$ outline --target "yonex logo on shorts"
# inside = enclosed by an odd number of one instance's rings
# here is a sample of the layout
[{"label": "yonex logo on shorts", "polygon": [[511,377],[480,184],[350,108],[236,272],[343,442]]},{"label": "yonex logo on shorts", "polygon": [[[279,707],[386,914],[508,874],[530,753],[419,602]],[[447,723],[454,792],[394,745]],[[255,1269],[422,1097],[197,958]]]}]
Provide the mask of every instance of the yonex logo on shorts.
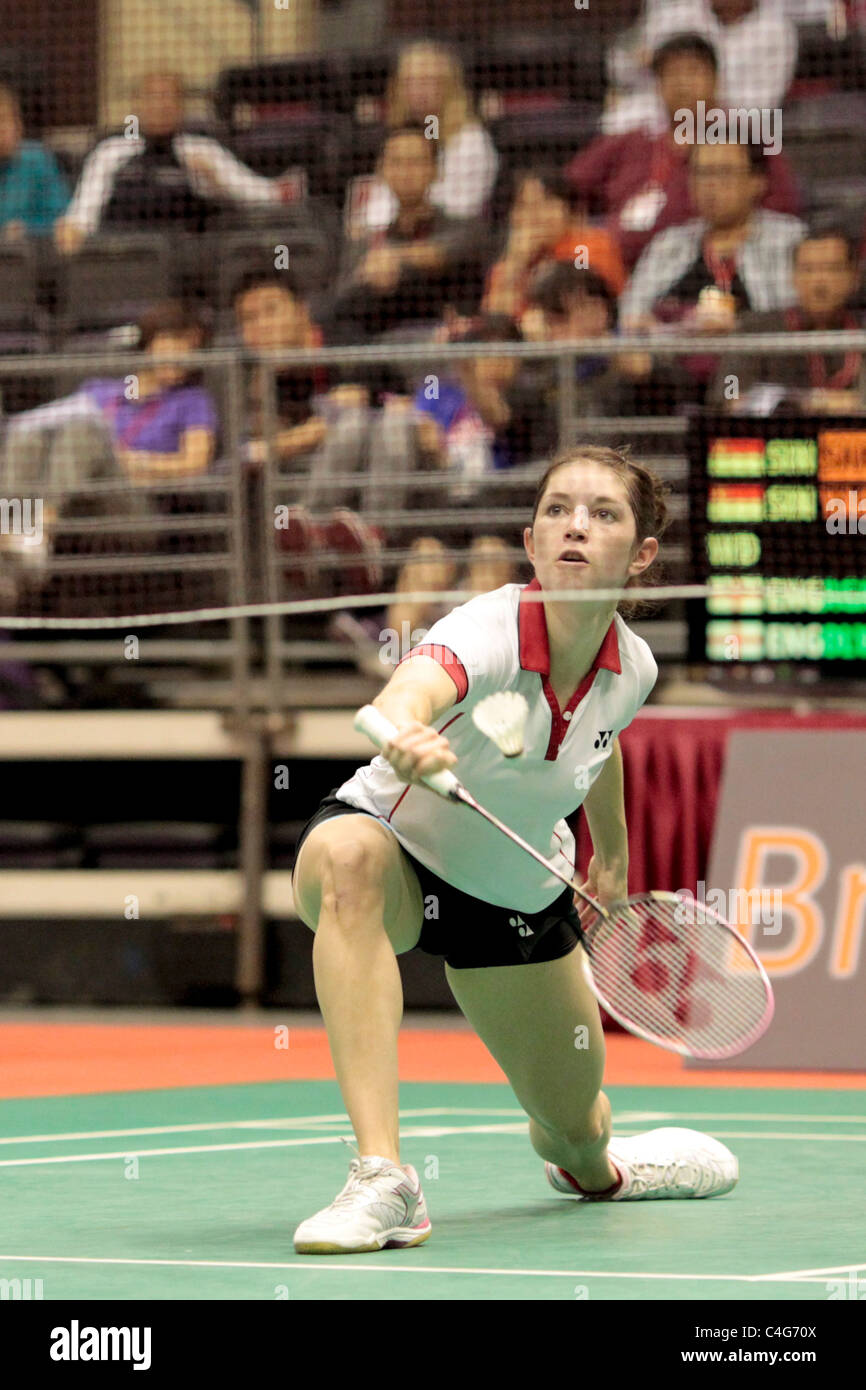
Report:
[{"label": "yonex logo on shorts", "polygon": [[509,925],[518,927],[519,935],[526,936],[534,934],[533,931],[519,914],[509,918]]}]

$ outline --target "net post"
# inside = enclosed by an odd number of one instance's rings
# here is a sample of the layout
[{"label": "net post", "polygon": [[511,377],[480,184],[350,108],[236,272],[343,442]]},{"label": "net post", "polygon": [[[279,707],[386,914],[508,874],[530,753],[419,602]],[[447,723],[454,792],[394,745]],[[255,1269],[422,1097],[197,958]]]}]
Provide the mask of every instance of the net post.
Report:
[{"label": "net post", "polygon": [[[232,483],[232,524],[230,529],[232,558],[230,583],[236,607],[250,602],[249,585],[249,568],[252,558],[248,538],[248,514],[246,481],[241,448],[243,411],[243,390],[240,361],[234,356],[225,366],[227,388],[225,392],[228,417],[227,431]],[[231,630],[233,638],[233,680],[232,705],[239,718],[249,715],[251,674],[250,620],[246,615],[231,618]]]},{"label": "net post", "polygon": [[235,984],[241,1006],[247,1009],[260,1005],[264,982],[264,907],[263,896],[267,841],[267,815],[266,770],[269,741],[267,716],[253,715],[243,719],[241,738],[244,747],[239,828],[239,867],[243,885],[243,895],[235,964]]},{"label": "net post", "polygon": [[[277,404],[275,366],[271,361],[259,363],[259,369],[263,374],[262,411],[263,436],[265,443],[265,462],[262,475],[261,508],[259,521],[264,533],[258,536],[267,602],[279,602],[277,576],[275,519],[276,515],[275,486],[278,464],[276,448]],[[281,688],[282,660],[279,651],[282,640],[282,618],[276,615],[268,615],[265,619],[265,704],[269,711],[278,712],[281,708]]]}]

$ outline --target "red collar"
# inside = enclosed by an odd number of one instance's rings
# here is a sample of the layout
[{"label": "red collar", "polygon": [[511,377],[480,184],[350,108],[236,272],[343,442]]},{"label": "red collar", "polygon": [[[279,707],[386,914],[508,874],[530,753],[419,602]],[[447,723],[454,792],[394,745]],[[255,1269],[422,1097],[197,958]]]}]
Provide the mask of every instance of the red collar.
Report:
[{"label": "red collar", "polygon": [[[537,578],[533,578],[521,594],[519,604],[519,647],[521,668],[548,677],[550,673],[550,658],[548,633],[543,602],[525,601],[524,592],[540,592],[541,586]],[[602,668],[621,675],[618,641],[614,619],[608,630],[590,668],[591,673]]]},{"label": "red collar", "polygon": [[593,685],[598,669],[602,668],[621,674],[615,619],[611,624],[588,672],[573,693],[564,710],[561,710],[549,682],[550,666],[549,640],[543,602],[525,601],[525,592],[538,592],[542,588],[535,577],[521,594],[519,604],[519,651],[521,668],[541,674],[543,691],[551,712],[551,727],[548,747],[545,756],[545,760],[555,760],[578,705]]}]

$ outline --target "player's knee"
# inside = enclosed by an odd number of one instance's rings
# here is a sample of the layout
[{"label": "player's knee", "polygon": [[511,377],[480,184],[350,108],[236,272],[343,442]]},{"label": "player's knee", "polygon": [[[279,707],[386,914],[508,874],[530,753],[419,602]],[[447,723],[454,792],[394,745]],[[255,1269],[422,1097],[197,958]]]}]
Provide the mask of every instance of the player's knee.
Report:
[{"label": "player's knee", "polygon": [[322,867],[322,907],[341,915],[368,904],[371,898],[381,896],[384,890],[387,855],[387,846],[382,845],[378,838],[355,833],[331,841],[323,848]]}]

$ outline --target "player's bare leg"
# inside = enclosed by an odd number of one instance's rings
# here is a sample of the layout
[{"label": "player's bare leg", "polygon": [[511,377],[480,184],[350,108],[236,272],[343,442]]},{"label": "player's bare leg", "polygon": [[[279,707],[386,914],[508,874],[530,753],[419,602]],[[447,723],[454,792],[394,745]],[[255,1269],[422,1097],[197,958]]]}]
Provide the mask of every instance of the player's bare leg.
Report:
[{"label": "player's bare leg", "polygon": [[402,985],[395,954],[410,949],[417,942],[423,920],[423,901],[417,878],[393,836],[369,816],[338,816],[314,828],[302,846],[294,873],[296,901],[301,918],[315,931],[313,959],[316,990],[343,1099],[362,1154],[375,1154],[399,1164],[398,1075],[397,1039],[403,1011]]},{"label": "player's bare leg", "polygon": [[459,1006],[506,1074],[518,1100],[530,1117],[530,1141],[542,1158],[565,1169],[588,1191],[605,1191],[617,1182],[618,1174],[606,1154],[611,1132],[611,1107],[601,1087],[605,1057],[604,1037],[597,1002],[586,984],[580,966],[580,947],[554,962],[457,971],[446,965],[446,975]]}]

